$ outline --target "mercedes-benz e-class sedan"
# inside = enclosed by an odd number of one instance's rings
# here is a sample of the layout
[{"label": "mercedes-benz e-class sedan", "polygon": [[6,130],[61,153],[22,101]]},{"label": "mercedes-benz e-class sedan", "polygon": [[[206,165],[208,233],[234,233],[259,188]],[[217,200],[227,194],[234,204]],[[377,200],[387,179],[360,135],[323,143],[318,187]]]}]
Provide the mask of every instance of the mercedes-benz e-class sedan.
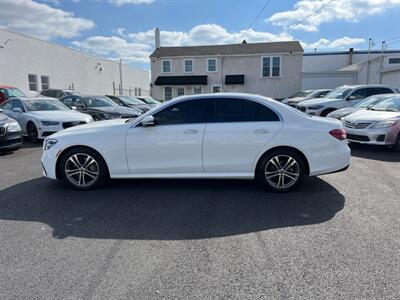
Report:
[{"label": "mercedes-benz e-class sedan", "polygon": [[54,98],[12,98],[0,106],[4,113],[18,122],[22,130],[23,134],[28,136],[30,142],[35,143],[40,139],[43,139],[48,136],[63,129],[92,122],[93,120],[89,115],[80,113],[72,110],[56,99]]},{"label": "mercedes-benz e-class sedan", "polygon": [[125,119],[104,121],[65,130],[45,139],[42,161],[45,177],[62,180],[76,189],[89,189],[101,185],[108,177],[115,178],[217,178],[256,179],[272,191],[283,192],[295,188],[305,176],[314,176],[344,170],[349,166],[350,150],[345,140],[345,133],[341,123],[337,120],[310,117],[288,106],[268,98],[256,95],[246,94],[221,93],[179,97],[163,104],[136,119]]},{"label": "mercedes-benz e-class sedan", "polygon": [[342,119],[347,135],[347,139],[352,142],[366,144],[370,144],[390,146],[396,151],[400,151],[400,95],[394,95],[366,110],[356,112]]}]

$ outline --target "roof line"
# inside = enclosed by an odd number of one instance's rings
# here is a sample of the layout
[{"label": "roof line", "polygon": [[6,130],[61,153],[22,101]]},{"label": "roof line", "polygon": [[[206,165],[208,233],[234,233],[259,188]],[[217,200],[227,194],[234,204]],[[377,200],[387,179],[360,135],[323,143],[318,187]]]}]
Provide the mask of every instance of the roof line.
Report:
[{"label": "roof line", "polygon": [[[316,53],[310,52],[302,54],[305,56],[315,56],[334,55],[340,55],[349,54],[349,51],[333,51],[329,52],[318,52]],[[356,50],[358,51],[353,51],[353,54],[368,54],[368,50]],[[383,53],[385,54],[396,53],[400,53],[400,50],[384,50]],[[377,50],[374,50],[369,52],[372,54],[381,54],[381,51]]]}]

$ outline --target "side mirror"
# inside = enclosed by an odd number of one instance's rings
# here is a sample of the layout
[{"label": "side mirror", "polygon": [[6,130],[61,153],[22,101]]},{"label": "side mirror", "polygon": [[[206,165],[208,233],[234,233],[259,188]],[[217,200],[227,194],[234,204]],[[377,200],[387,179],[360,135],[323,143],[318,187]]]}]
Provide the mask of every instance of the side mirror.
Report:
[{"label": "side mirror", "polygon": [[155,121],[153,116],[149,115],[151,116],[146,116],[142,121],[141,123],[143,127],[147,127],[156,125],[155,124]]},{"label": "side mirror", "polygon": [[15,107],[17,108],[13,108],[12,111],[16,113],[22,113],[22,112],[21,108]]},{"label": "side mirror", "polygon": [[77,110],[77,108],[78,107],[74,106],[69,107],[73,110]]},{"label": "side mirror", "polygon": [[356,96],[352,95],[353,96],[349,96],[348,99],[349,100],[355,100],[358,98]]}]

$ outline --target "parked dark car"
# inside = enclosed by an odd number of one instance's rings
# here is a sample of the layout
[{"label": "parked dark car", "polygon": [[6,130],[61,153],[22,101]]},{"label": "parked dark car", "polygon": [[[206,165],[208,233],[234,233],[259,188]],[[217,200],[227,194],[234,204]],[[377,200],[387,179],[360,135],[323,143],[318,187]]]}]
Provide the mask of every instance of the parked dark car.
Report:
[{"label": "parked dark car", "polygon": [[112,100],[117,104],[121,106],[124,106],[134,108],[139,110],[143,113],[144,113],[151,109],[152,107],[135,97],[131,96],[121,96],[109,95],[105,95]]},{"label": "parked dark car", "polygon": [[80,93],[74,90],[66,89],[47,89],[45,90],[41,90],[43,91],[39,92],[38,96],[42,96],[56,98],[60,99],[61,98],[66,96],[75,95],[79,96],[80,94]]},{"label": "parked dark car", "polygon": [[98,96],[94,95],[84,96],[71,95],[69,96],[65,96],[59,100],[72,109],[91,115],[95,121],[112,119],[125,118],[135,118],[142,114],[142,112],[138,110],[132,108],[120,106],[118,105],[109,98],[105,96]]},{"label": "parked dark car", "polygon": [[10,98],[17,97],[24,97],[26,96],[22,91],[17,88],[12,86],[0,85],[0,104],[1,104],[6,101]]},{"label": "parked dark car", "polygon": [[20,148],[22,144],[22,134],[21,129],[17,121],[8,117],[2,113],[2,111],[0,108],[0,152],[14,151]]},{"label": "parked dark car", "polygon": [[155,107],[161,104],[162,103],[158,101],[151,97],[147,97],[139,96],[137,98],[147,104],[151,106],[151,107]]}]

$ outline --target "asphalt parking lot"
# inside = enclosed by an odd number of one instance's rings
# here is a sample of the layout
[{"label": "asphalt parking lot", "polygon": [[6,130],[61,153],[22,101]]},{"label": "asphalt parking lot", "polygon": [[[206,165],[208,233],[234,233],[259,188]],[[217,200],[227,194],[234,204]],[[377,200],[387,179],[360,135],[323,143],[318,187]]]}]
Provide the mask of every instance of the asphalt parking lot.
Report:
[{"label": "asphalt parking lot", "polygon": [[345,298],[381,298],[391,299],[400,297],[400,154],[381,148],[357,146],[352,147],[352,164],[348,171],[309,179],[295,192],[284,194],[269,194],[251,181],[169,180],[136,180],[114,181],[100,190],[77,192],[41,176],[40,160],[41,147],[29,144],[17,152],[0,156],[0,299],[36,299],[81,298],[123,299],[178,298],[192,299],[209,298],[235,298],[239,299],[280,298],[330,299]]}]

